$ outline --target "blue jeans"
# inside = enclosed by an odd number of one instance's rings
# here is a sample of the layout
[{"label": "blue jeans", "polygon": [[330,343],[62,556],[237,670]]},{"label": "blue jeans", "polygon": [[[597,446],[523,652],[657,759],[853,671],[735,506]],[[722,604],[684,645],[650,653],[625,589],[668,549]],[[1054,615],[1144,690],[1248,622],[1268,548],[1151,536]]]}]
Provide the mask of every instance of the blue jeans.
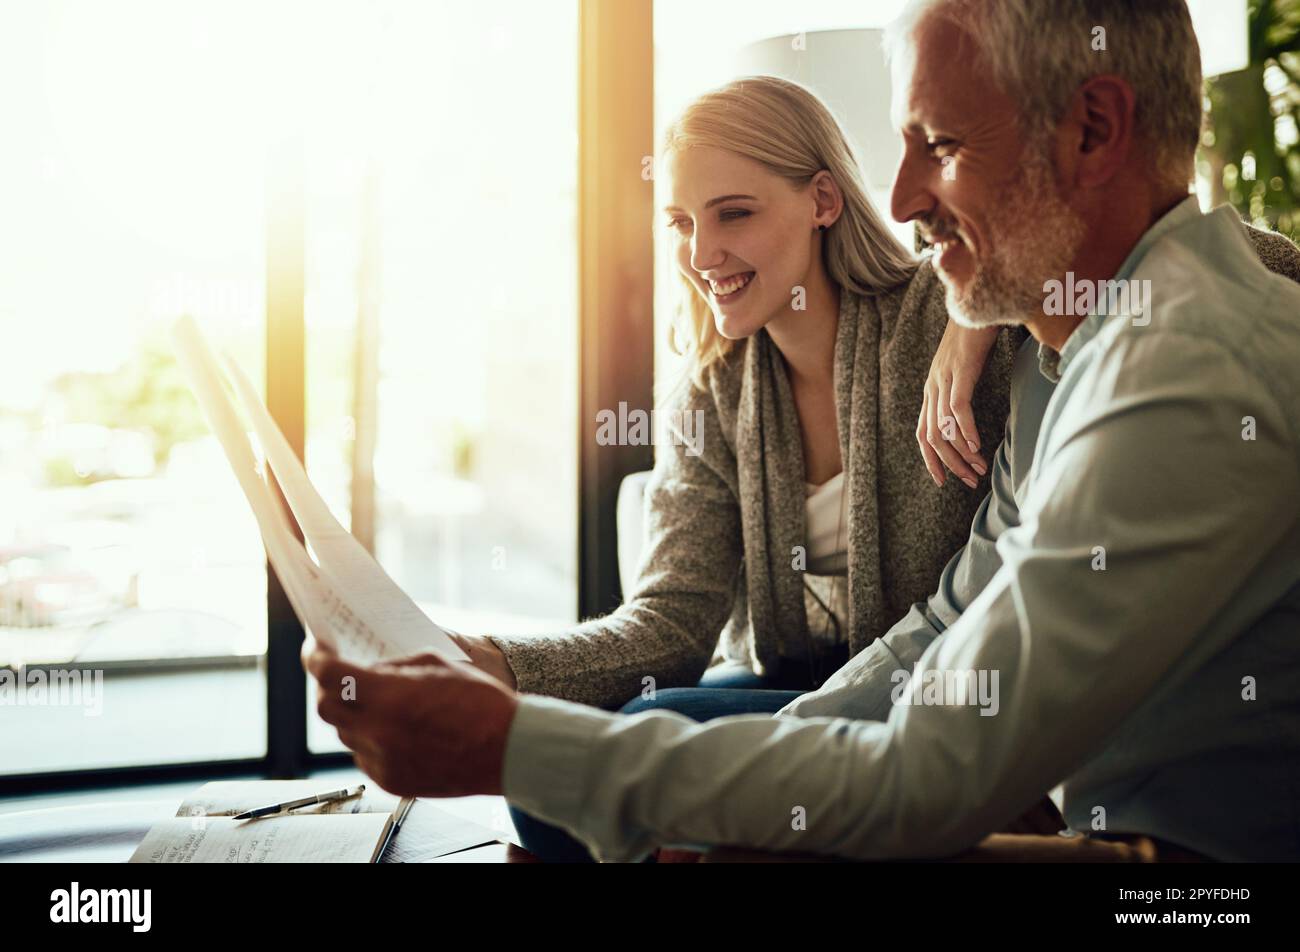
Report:
[{"label": "blue jeans", "polygon": [[[621,708],[620,713],[633,714],[651,710],[671,710],[700,722],[731,715],[761,713],[772,714],[812,687],[806,666],[787,664],[775,675],[764,678],[741,666],[725,664],[708,669],[695,688],[674,688],[657,691],[653,698],[636,697]],[[511,816],[523,847],[545,862],[590,863],[594,861],[586,847],[561,829],[542,822],[510,805]]]}]

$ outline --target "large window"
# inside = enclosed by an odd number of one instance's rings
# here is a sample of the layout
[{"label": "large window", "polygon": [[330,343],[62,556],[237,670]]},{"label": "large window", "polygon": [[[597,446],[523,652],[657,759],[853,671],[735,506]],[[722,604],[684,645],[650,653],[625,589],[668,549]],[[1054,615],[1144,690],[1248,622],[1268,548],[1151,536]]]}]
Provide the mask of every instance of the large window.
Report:
[{"label": "large window", "polygon": [[253,80],[230,67],[242,59],[248,24],[237,17],[177,4],[6,3],[0,38],[0,109],[7,143],[0,153],[0,513],[0,662],[23,674],[0,717],[0,771],[5,774],[262,756],[266,742],[265,676],[266,614],[264,557],[254,522],[171,356],[168,321],[190,312],[260,380],[262,374],[263,172]]},{"label": "large window", "polygon": [[[407,5],[371,22],[373,57],[341,61],[330,80],[346,104],[306,136],[307,380],[307,461],[312,480],[395,580],[440,623],[467,633],[551,632],[576,620],[577,394],[577,2]],[[312,748],[337,749],[336,734],[312,715]]]},{"label": "large window", "polygon": [[[305,379],[297,410],[305,417],[307,470],[338,516],[368,544],[392,576],[441,622],[464,632],[542,632],[577,617],[578,386],[577,219],[578,2],[189,2],[126,0],[109,4],[59,1],[0,5],[0,109],[7,143],[0,154],[0,665],[25,681],[20,702],[0,711],[0,776],[263,758],[269,749],[266,561],[253,518],[170,353],[169,323],[188,313],[260,383],[280,358],[267,340],[267,272],[277,266],[269,220],[287,176],[302,193],[302,216],[286,223],[305,259]],[[310,716],[310,749],[337,750],[337,739]],[[34,693],[34,671],[78,689]]]}]

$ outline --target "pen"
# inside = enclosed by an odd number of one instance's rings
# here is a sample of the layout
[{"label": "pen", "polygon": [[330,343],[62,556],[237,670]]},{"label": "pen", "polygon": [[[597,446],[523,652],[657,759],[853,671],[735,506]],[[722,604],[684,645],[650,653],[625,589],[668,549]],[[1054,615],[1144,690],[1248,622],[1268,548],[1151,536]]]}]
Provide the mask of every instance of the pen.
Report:
[{"label": "pen", "polygon": [[375,857],[374,863],[380,863],[389,846],[399,831],[401,826],[414,803],[415,799],[404,799],[395,813],[394,820],[390,825],[389,830],[380,849]]},{"label": "pen", "polygon": [[252,819],[294,810],[300,807],[326,802],[346,800],[360,795],[365,789],[365,784],[354,787],[341,789],[257,808],[234,816],[234,820]]}]

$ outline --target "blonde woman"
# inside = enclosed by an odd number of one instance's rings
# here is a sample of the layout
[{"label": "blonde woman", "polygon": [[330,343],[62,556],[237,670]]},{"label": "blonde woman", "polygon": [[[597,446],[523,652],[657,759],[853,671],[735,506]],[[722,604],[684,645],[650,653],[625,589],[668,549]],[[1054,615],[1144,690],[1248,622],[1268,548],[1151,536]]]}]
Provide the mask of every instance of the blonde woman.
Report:
[{"label": "blonde woman", "polygon": [[[689,439],[659,439],[647,496],[648,534],[637,584],[617,611],[547,638],[462,637],[474,663],[517,689],[612,708],[668,707],[697,718],[777,710],[800,691],[811,690],[931,592],[946,562],[964,542],[982,496],[980,447],[996,447],[1008,412],[1008,377],[1020,335],[963,329],[948,324],[943,288],[928,261],[918,262],[887,228],[867,197],[857,162],[842,130],[821,100],[798,84],[762,75],[736,81],[696,99],[667,130],[661,167],[668,171],[672,198],[663,214],[684,286],[689,372],[668,408],[703,424]],[[972,406],[943,407],[962,424],[939,437],[931,422],[917,423],[933,363],[933,381],[956,381]],[[519,814],[525,844],[550,859],[570,857]],[[968,485],[942,478],[938,454]]]}]

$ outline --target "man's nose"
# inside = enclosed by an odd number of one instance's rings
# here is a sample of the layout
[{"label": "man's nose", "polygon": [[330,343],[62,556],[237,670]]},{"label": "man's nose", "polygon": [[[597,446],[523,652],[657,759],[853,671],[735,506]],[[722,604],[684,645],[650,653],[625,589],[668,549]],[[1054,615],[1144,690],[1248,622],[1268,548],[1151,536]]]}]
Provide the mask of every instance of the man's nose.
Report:
[{"label": "man's nose", "polygon": [[935,199],[929,188],[929,173],[923,161],[909,150],[905,150],[897,168],[890,198],[890,208],[892,216],[899,222],[908,222],[925,216],[934,208]]}]

